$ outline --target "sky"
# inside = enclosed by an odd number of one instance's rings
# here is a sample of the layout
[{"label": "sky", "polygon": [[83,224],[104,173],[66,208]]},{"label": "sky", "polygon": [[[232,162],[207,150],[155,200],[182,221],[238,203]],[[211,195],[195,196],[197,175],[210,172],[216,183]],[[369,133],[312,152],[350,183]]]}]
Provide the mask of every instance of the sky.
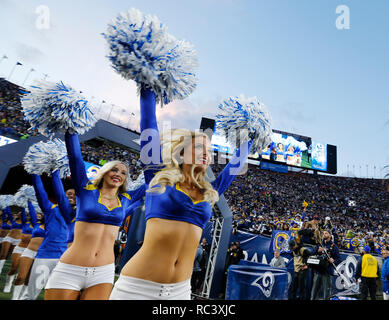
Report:
[{"label": "sky", "polygon": [[[381,178],[389,171],[382,168],[389,163],[389,79],[389,41],[389,0],[198,0],[194,1],[184,0],[97,0],[69,1],[47,0],[0,0],[0,75],[18,84],[28,87],[36,79],[46,79],[50,81],[62,81],[83,92],[95,105],[100,117],[134,129],[139,129],[139,99],[134,82],[124,79],[112,69],[108,60],[106,42],[101,34],[106,31],[107,25],[116,15],[133,7],[145,14],[154,14],[168,29],[169,33],[194,45],[199,62],[196,74],[199,80],[197,89],[184,100],[175,101],[157,110],[158,121],[172,121],[172,127],[199,128],[202,117],[215,118],[218,104],[227,97],[243,94],[247,97],[257,97],[267,106],[272,116],[274,129],[311,137],[316,141],[337,146],[338,176]],[[23,66],[15,66],[18,61]],[[2,59],[5,54],[9,59]]]}]

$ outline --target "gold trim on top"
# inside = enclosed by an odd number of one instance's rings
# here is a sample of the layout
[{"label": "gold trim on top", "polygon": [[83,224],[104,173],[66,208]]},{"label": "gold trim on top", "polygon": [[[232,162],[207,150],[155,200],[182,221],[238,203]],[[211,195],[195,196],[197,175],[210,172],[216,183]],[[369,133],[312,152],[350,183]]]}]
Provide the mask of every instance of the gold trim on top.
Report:
[{"label": "gold trim on top", "polygon": [[180,188],[179,187],[177,183],[176,186],[176,190],[177,190],[183,193],[190,198],[190,200],[194,203],[192,204],[196,204],[202,202],[208,202],[205,200],[197,200],[197,201],[192,199],[190,195],[185,192],[185,191]]}]

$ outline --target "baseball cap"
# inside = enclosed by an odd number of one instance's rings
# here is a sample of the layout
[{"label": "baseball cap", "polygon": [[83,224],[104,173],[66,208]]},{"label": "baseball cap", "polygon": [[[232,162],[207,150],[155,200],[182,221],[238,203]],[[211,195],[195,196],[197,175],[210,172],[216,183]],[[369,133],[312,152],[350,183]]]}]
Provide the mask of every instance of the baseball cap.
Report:
[{"label": "baseball cap", "polygon": [[370,253],[371,249],[370,246],[367,245],[363,247],[363,249],[366,253]]}]

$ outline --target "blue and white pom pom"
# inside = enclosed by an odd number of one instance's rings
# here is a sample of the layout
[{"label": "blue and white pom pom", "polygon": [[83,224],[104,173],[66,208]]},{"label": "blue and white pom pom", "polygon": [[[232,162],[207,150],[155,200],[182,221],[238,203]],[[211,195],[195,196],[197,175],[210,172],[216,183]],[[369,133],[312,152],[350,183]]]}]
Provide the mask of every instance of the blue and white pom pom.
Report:
[{"label": "blue and white pom pom", "polygon": [[178,40],[167,32],[167,28],[154,16],[142,14],[139,10],[133,8],[128,11],[120,13],[108,26],[107,31],[103,35],[108,44],[108,57],[114,70],[127,80],[134,80],[138,86],[138,92],[143,87],[151,89],[156,97],[156,102],[160,102],[165,105],[176,99],[183,99],[193,92],[197,85],[197,78],[194,71],[198,64],[197,56],[193,46],[185,40]]},{"label": "blue and white pom pom", "polygon": [[230,97],[222,101],[218,106],[220,112],[216,117],[216,130],[220,132],[224,135],[231,146],[238,146],[242,143],[240,134],[242,130],[247,130],[248,137],[245,139],[251,139],[253,143],[251,149],[251,153],[257,153],[261,154],[263,149],[271,143],[272,129],[272,122],[270,114],[266,106],[255,97],[247,98],[243,95],[238,96],[240,97]]},{"label": "blue and white pom pom", "polygon": [[70,175],[70,171],[68,155],[65,143],[60,139],[55,139],[51,141],[55,144],[55,148],[53,148],[53,157],[55,160],[54,170],[58,170],[60,178],[65,178]]},{"label": "blue and white pom pom", "polygon": [[56,170],[59,170],[59,174],[62,179],[70,175],[70,171],[68,157],[66,147],[63,141],[57,138],[56,139],[50,140],[46,142],[41,141],[30,146],[29,149],[23,159],[23,164],[25,169],[28,173],[33,174],[41,175],[45,173],[51,176],[51,173]]},{"label": "blue and white pom pom", "polygon": [[15,205],[26,208],[28,207],[28,201],[35,202],[37,202],[35,191],[33,187],[29,185],[23,184],[18,190],[15,194],[14,197]]},{"label": "blue and white pom pom", "polygon": [[77,91],[62,82],[55,83],[42,80],[36,80],[34,84],[29,90],[30,92],[21,97],[22,106],[25,118],[30,124],[32,129],[37,129],[39,133],[43,134],[44,136],[51,137],[56,133],[64,133],[68,131],[72,134],[76,133],[81,135],[94,126],[97,121],[93,113],[92,108],[88,101]]},{"label": "blue and white pom pom", "polygon": [[15,205],[14,204],[14,196],[12,195],[0,195],[0,210],[2,210],[9,206]]}]

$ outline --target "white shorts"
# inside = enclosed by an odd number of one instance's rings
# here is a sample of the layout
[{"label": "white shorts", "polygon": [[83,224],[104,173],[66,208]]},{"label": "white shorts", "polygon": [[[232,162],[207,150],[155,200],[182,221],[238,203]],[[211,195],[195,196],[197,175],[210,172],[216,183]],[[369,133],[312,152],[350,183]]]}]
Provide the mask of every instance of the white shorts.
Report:
[{"label": "white shorts", "polygon": [[114,284],[115,268],[114,263],[107,265],[96,267],[85,267],[58,262],[57,266],[54,269],[44,289],[65,289],[79,291],[100,284],[107,283]]},{"label": "white shorts", "polygon": [[21,256],[21,257],[25,257],[29,258],[34,259],[37,253],[38,252],[27,248],[23,251],[23,252]]},{"label": "white shorts", "polygon": [[22,254],[26,248],[21,247],[17,246],[15,246],[13,250],[12,254]]},{"label": "white shorts", "polygon": [[9,236],[6,236],[3,240],[3,242],[8,242],[15,246],[17,246],[21,241],[21,239],[16,239]]},{"label": "white shorts", "polygon": [[190,279],[177,283],[165,284],[137,278],[120,275],[119,279],[116,282],[110,296],[110,300],[191,300],[191,290]]}]

